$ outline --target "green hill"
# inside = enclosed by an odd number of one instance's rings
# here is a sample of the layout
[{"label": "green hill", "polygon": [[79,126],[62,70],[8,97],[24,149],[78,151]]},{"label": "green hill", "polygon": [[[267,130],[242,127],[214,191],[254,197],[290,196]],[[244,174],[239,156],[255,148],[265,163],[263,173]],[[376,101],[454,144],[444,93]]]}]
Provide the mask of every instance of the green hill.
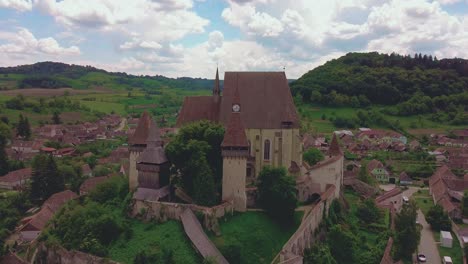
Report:
[{"label": "green hill", "polygon": [[71,65],[63,63],[51,62],[41,62],[30,65],[24,65],[12,67],[0,67],[0,89],[5,90],[27,88],[59,88],[68,87],[76,89],[90,89],[98,87],[103,87],[113,89],[122,89],[130,90],[134,88],[149,90],[160,88],[178,88],[190,90],[195,90],[210,89],[213,85],[213,80],[198,78],[183,77],[179,78],[170,78],[158,75],[152,76],[139,76],[116,72],[109,72],[89,66]]},{"label": "green hill", "polygon": [[434,122],[440,122],[453,125],[468,125],[468,64],[468,60],[460,59],[446,59],[438,60],[432,56],[417,54],[412,57],[395,54],[381,54],[373,52],[371,53],[350,53],[337,59],[332,60],[308,72],[291,84],[292,93],[303,103],[331,107],[343,107],[362,108],[379,106],[382,114],[402,117],[420,115],[428,115],[428,119]]}]

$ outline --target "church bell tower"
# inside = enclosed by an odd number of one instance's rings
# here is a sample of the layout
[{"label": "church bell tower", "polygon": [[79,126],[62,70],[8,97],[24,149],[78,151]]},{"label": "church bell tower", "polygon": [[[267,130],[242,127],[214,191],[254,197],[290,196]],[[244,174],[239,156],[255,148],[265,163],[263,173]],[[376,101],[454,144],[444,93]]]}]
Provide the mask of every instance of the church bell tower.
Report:
[{"label": "church bell tower", "polygon": [[223,201],[232,201],[234,205],[234,210],[239,211],[246,211],[247,206],[246,189],[246,181],[247,159],[249,154],[248,149],[249,147],[241,117],[241,107],[238,89],[236,89],[233,100],[230,118],[221,146],[223,159],[223,171],[222,194]]}]

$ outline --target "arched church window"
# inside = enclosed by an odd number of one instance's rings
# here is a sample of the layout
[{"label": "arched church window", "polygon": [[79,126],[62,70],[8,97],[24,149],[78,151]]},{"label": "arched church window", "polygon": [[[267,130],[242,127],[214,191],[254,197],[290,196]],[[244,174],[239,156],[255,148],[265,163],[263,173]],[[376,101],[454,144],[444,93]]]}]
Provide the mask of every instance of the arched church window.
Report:
[{"label": "arched church window", "polygon": [[270,160],[270,142],[267,138],[267,140],[265,140],[264,145],[264,160]]}]

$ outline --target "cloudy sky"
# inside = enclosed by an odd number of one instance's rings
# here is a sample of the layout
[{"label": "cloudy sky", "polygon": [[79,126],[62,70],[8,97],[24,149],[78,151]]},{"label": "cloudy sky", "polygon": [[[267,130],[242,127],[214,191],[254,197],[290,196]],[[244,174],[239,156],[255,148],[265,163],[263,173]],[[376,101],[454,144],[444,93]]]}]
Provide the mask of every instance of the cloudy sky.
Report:
[{"label": "cloudy sky", "polygon": [[172,77],[185,76],[213,78],[217,63],[221,71],[266,70],[278,71],[285,67],[288,78],[297,78],[309,70],[331,59],[352,51],[364,51],[395,52],[405,54],[423,53],[432,54],[438,57],[468,57],[468,0],[59,0],[0,0],[0,66],[8,66],[48,60],[90,65],[112,71],[123,71],[136,74],[160,74]]}]

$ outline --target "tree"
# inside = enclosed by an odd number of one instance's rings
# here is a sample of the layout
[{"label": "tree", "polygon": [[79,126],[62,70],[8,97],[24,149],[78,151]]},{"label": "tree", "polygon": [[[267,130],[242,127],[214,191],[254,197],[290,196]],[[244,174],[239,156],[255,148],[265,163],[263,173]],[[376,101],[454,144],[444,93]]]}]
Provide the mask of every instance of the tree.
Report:
[{"label": "tree", "polygon": [[410,204],[404,204],[401,210],[397,215],[395,222],[396,231],[395,240],[395,253],[397,258],[411,259],[412,254],[417,248],[419,244],[420,238],[420,231],[416,225],[417,211],[417,207],[414,201],[410,201]]},{"label": "tree", "polygon": [[18,135],[26,139],[29,139],[31,135],[31,131],[29,121],[27,117],[23,117],[23,116],[21,113],[19,116],[19,120],[17,126],[17,135]]},{"label": "tree", "polygon": [[342,225],[335,225],[330,228],[328,233],[327,240],[327,244],[329,245],[331,253],[337,263],[341,263],[348,264],[355,263],[355,256],[357,244],[355,236],[351,232],[347,230],[343,230]]},{"label": "tree", "polygon": [[310,249],[306,249],[304,252],[304,256],[303,263],[306,264],[337,264],[336,260],[334,259],[332,255],[329,247],[325,244],[319,242],[315,242]]},{"label": "tree", "polygon": [[[203,184],[208,184],[208,188],[212,187],[210,181],[207,177],[213,178],[215,189],[211,191],[211,195],[216,198],[221,189],[222,175],[222,163],[221,146],[224,136],[224,129],[221,125],[212,123],[208,121],[202,121],[190,124],[181,128],[179,132],[171,142],[166,146],[165,151],[168,158],[178,173],[182,174],[180,184],[188,194],[193,195],[195,189],[204,188]],[[205,175],[201,176],[196,181],[197,175],[204,171]],[[202,185],[194,187],[195,182]],[[205,167],[206,160],[208,167]],[[205,161],[201,158],[199,157],[204,157]]]},{"label": "tree", "polygon": [[285,167],[275,168],[266,165],[259,173],[257,186],[258,190],[258,201],[261,207],[265,209],[267,213],[282,224],[290,224],[294,218],[294,213],[297,203],[295,184],[294,179],[287,174]]},{"label": "tree", "polygon": [[358,179],[362,181],[371,185],[373,185],[375,184],[375,180],[369,174],[367,170],[367,164],[362,164],[359,171],[358,175]]},{"label": "tree", "polygon": [[7,142],[8,139],[10,138],[11,134],[9,127],[5,124],[4,123],[0,123],[0,176],[2,176],[7,173],[9,172],[9,166],[8,157],[6,153],[5,149]]},{"label": "tree", "polygon": [[53,114],[52,118],[52,122],[55,124],[61,124],[61,122],[60,113],[57,111],[56,110]]},{"label": "tree", "polygon": [[468,218],[468,191],[464,191],[464,194],[462,202],[462,214],[463,218]]},{"label": "tree", "polygon": [[440,205],[433,205],[429,210],[426,216],[426,221],[430,224],[432,229],[436,231],[450,231],[452,226],[451,225],[451,221],[448,215],[443,209]]},{"label": "tree", "polygon": [[319,162],[320,161],[324,160],[324,158],[325,158],[323,154],[319,149],[315,148],[311,148],[307,150],[306,150],[303,155],[303,159],[310,165],[312,166]]},{"label": "tree", "polygon": [[195,163],[198,165],[194,166],[192,172],[194,177],[193,184],[193,197],[196,203],[201,205],[208,206],[212,206],[216,204],[217,200],[215,195],[216,191],[213,175],[206,159],[203,155],[197,156]]},{"label": "tree", "polygon": [[380,219],[381,213],[380,209],[377,207],[374,199],[366,199],[365,201],[358,206],[356,214],[359,219],[363,222],[367,224],[374,223],[378,221]]},{"label": "tree", "polygon": [[31,181],[31,200],[45,200],[53,194],[64,190],[64,182],[63,175],[60,174],[58,170],[57,165],[53,157],[49,155],[40,154],[40,155],[35,156],[32,162],[32,172],[33,170]]}]

